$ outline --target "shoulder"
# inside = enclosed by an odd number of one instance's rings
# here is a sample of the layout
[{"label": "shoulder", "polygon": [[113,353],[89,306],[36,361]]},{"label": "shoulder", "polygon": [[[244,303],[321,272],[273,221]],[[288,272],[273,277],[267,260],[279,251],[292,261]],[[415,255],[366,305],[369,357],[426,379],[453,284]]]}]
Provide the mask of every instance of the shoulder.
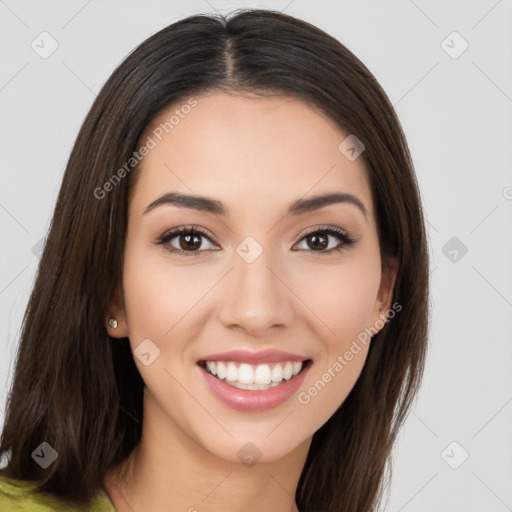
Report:
[{"label": "shoulder", "polygon": [[99,492],[88,507],[84,508],[73,508],[64,502],[47,494],[37,491],[35,484],[26,481],[9,479],[0,476],[0,511],[19,512],[107,512],[117,512],[107,496],[104,492]]}]

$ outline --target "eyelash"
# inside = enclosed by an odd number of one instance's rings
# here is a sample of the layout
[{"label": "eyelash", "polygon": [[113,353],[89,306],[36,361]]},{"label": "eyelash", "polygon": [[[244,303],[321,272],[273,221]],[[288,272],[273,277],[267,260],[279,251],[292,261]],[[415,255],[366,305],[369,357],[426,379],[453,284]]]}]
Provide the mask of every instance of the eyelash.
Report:
[{"label": "eyelash", "polygon": [[[337,247],[324,251],[314,251],[310,250],[305,252],[312,252],[321,255],[328,255],[335,252],[339,252],[354,245],[357,241],[343,229],[330,226],[328,227],[316,228],[304,234],[299,241],[299,243],[309,236],[316,234],[325,234],[334,236],[341,242]],[[177,228],[166,232],[156,240],[155,245],[164,245],[174,238],[180,235],[200,235],[204,237],[212,243],[215,243],[201,227],[197,226],[190,226]],[[177,254],[181,256],[198,256],[203,251],[185,251],[167,246],[166,249],[170,254]]]}]

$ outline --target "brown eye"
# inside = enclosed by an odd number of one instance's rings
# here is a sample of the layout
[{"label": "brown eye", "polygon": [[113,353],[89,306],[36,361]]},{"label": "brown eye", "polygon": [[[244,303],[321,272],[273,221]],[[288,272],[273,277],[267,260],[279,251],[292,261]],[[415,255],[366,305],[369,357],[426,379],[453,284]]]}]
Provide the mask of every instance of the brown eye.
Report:
[{"label": "brown eye", "polygon": [[[329,227],[327,228],[317,229],[308,233],[302,237],[301,241],[306,243],[306,249],[310,249],[309,252],[315,252],[321,254],[329,254],[335,251],[341,251],[355,244],[356,240],[345,231],[334,227]],[[338,245],[329,248],[329,239],[338,239]]]},{"label": "brown eye", "polygon": [[[204,252],[206,249],[201,249],[205,238],[210,244],[212,242],[209,236],[200,228],[192,227],[182,228],[171,230],[165,233],[157,240],[156,244],[165,246],[170,253],[176,253],[183,256],[197,256]],[[177,247],[176,244],[175,239],[177,239]]]},{"label": "brown eye", "polygon": [[194,235],[185,234],[187,235],[180,235],[176,237],[179,241],[180,248],[184,250],[198,250],[202,244],[201,235],[197,235],[193,234]]},{"label": "brown eye", "polygon": [[308,243],[309,247],[316,250],[318,249],[323,250],[321,249],[326,249],[329,243],[328,236],[322,233],[318,234],[319,233],[314,233],[307,236],[306,239],[312,243]]}]

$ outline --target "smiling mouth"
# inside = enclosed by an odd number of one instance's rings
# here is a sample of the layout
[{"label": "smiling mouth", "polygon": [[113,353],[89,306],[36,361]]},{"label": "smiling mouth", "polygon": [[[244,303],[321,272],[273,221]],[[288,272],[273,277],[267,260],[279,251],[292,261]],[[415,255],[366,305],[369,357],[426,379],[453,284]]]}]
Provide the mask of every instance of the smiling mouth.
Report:
[{"label": "smiling mouth", "polygon": [[257,365],[230,361],[199,361],[198,365],[206,372],[229,385],[239,389],[250,390],[266,390],[291,380],[312,364],[312,360],[308,359],[304,361],[286,361],[274,363],[266,363]]}]

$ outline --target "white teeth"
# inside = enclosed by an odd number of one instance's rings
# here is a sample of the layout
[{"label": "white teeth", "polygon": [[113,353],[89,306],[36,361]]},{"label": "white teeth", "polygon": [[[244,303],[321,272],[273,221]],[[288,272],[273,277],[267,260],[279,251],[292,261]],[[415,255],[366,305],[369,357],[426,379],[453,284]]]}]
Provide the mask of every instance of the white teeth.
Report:
[{"label": "white teeth", "polygon": [[270,368],[268,364],[258,365],[254,374],[254,383],[260,385],[264,385],[262,384],[269,385],[272,381],[272,377]]},{"label": "white teeth", "polygon": [[207,362],[206,364],[208,369],[212,375],[216,375],[216,363],[214,362]]},{"label": "white teeth", "polygon": [[245,384],[249,385],[254,384],[254,374],[253,370],[251,366],[247,364],[241,364],[239,368],[238,367],[238,372],[237,379],[239,383]]},{"label": "white teeth", "polygon": [[300,372],[303,366],[303,362],[291,361],[279,363],[269,364],[252,365],[244,363],[206,361],[206,368],[208,372],[229,384],[241,389],[258,390],[263,390],[277,385],[285,380],[289,380]]},{"label": "white teeth", "polygon": [[264,384],[240,384],[240,382],[232,382],[228,383],[230,384],[236,388],[241,389],[259,390],[263,391],[265,389],[272,388],[275,386],[279,386],[279,382],[273,382],[268,386]]},{"label": "white teeth", "polygon": [[222,380],[225,379],[226,375],[226,367],[224,363],[222,362],[217,362],[217,366],[216,371],[217,369],[217,374],[218,378]]},{"label": "white teeth", "polygon": [[273,368],[272,373],[272,381],[274,382],[278,382],[282,381],[283,377],[283,370],[281,366],[282,365],[277,365]]},{"label": "white teeth", "polygon": [[226,373],[226,377],[225,377],[227,381],[236,381],[238,378],[238,371],[236,366],[234,363],[230,362],[227,366]]},{"label": "white teeth", "polygon": [[290,362],[288,362],[284,368],[283,371],[283,378],[287,380],[289,380],[292,376],[292,363]]},{"label": "white teeth", "polygon": [[243,384],[236,381],[229,384],[240,389],[259,390],[265,390],[271,387],[275,387],[276,386],[280,384],[276,382],[274,384],[274,382],[269,385],[259,384]]}]

